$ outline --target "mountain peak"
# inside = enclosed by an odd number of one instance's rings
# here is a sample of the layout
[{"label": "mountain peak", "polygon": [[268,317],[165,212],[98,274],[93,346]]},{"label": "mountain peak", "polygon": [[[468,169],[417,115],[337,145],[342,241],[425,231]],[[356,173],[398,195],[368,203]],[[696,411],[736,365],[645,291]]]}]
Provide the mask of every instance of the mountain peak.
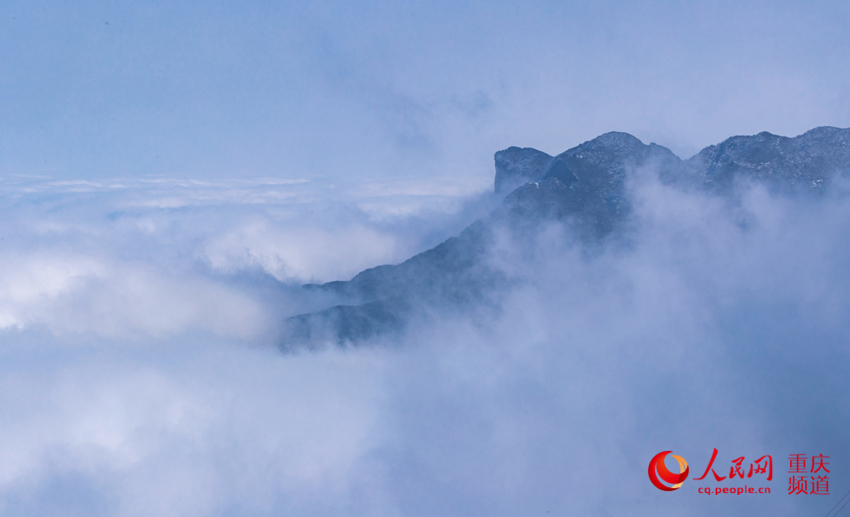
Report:
[{"label": "mountain peak", "polygon": [[576,148],[587,147],[596,147],[601,146],[610,149],[634,148],[645,145],[640,139],[626,132],[611,131],[603,134],[576,147]]},{"label": "mountain peak", "polygon": [[495,153],[494,157],[496,173],[495,178],[495,193],[506,193],[523,184],[533,181],[545,171],[552,159],[550,155],[538,150],[531,148],[510,147],[504,150]]}]

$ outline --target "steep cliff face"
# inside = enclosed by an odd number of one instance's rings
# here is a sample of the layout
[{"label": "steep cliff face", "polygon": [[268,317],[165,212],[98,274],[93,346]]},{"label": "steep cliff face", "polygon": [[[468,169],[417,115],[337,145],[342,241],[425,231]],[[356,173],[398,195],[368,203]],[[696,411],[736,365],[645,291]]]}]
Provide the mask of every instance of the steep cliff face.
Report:
[{"label": "steep cliff face", "polygon": [[475,305],[498,305],[498,295],[511,281],[487,260],[498,232],[509,232],[521,242],[550,220],[570,223],[576,236],[584,242],[597,242],[617,232],[632,211],[626,188],[626,178],[640,168],[651,168],[665,182],[698,188],[722,196],[738,181],[760,181],[772,187],[821,191],[838,175],[850,171],[850,129],[819,127],[793,139],[765,133],[752,136],[737,136],[705,149],[685,162],[668,150],[655,144],[646,145],[630,134],[609,132],[553,157],[534,149],[512,147],[495,154],[497,193],[512,189],[496,211],[466,228],[461,234],[398,265],[385,265],[365,270],[350,280],[307,287],[334,292],[347,302],[317,313],[292,317],[286,322],[282,347],[322,341],[351,342],[403,331],[409,314],[428,306],[454,307],[457,311]]}]

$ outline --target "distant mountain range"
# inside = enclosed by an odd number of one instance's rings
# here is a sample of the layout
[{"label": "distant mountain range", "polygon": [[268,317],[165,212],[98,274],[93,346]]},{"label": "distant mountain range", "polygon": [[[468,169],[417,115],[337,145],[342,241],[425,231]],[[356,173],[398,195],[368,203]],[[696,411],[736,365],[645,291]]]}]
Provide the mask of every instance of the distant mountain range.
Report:
[{"label": "distant mountain range", "polygon": [[486,258],[499,231],[507,231],[520,240],[534,234],[547,220],[571,224],[578,239],[590,243],[610,238],[620,231],[632,210],[625,186],[627,177],[642,168],[652,168],[663,182],[685,189],[699,189],[720,197],[733,192],[736,182],[758,181],[775,190],[818,193],[826,189],[835,177],[850,172],[850,129],[818,127],[792,139],[763,132],[753,136],[736,136],[704,149],[688,160],[682,160],[665,147],[654,144],[646,145],[629,133],[609,132],[555,156],[530,148],[511,147],[495,154],[495,192],[506,197],[494,212],[437,246],[396,265],[385,265],[367,269],[350,280],[304,286],[309,290],[333,293],[345,302],[319,312],[291,317],[285,323],[280,347],[314,346],[328,341],[343,344],[403,332],[412,313],[432,307],[448,307],[460,311],[472,306],[498,306],[500,294],[512,281]]}]

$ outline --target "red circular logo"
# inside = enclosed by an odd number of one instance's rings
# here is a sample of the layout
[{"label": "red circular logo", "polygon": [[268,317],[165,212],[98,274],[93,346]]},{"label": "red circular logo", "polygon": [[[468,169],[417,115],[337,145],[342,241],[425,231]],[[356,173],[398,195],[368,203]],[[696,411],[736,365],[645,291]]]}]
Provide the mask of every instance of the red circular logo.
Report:
[{"label": "red circular logo", "polygon": [[[664,451],[654,456],[650,462],[648,471],[649,477],[654,486],[663,491],[672,491],[679,488],[687,477],[689,473],[689,468],[687,462],[681,457],[677,455],[671,455],[679,464],[680,474],[673,474],[665,465],[665,457],[673,451]],[[670,485],[662,484],[662,480]]]}]

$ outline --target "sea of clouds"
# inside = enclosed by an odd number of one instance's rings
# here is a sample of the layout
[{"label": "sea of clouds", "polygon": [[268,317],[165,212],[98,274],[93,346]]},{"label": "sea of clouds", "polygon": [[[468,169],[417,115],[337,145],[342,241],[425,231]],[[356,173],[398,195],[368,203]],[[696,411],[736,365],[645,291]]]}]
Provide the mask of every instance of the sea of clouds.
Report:
[{"label": "sea of clouds", "polygon": [[[505,236],[488,256],[491,263],[515,281],[497,310],[458,314],[436,308],[395,341],[282,354],[277,347],[278,325],[288,316],[322,308],[331,301],[304,294],[301,283],[347,279],[366,267],[401,261],[442,241],[496,206],[487,185],[467,181],[355,183],[268,179],[202,181],[168,178],[75,181],[9,176],[0,181],[0,459],[0,513],[11,515],[388,515],[611,515],[824,514],[848,487],[848,309],[850,305],[850,188],[839,182],[823,195],[779,196],[758,185],[743,185],[728,199],[666,186],[645,171],[629,183],[635,213],[625,234],[604,244],[581,244],[563,224],[543,227],[529,250]],[[696,487],[727,485],[690,479],[676,493],[658,492],[646,478],[649,459],[668,449],[690,461],[691,478],[701,475],[715,446],[720,452],[715,469],[728,469],[732,458],[774,455],[773,495],[705,496]],[[787,454],[831,455],[831,496],[787,495]]]}]

